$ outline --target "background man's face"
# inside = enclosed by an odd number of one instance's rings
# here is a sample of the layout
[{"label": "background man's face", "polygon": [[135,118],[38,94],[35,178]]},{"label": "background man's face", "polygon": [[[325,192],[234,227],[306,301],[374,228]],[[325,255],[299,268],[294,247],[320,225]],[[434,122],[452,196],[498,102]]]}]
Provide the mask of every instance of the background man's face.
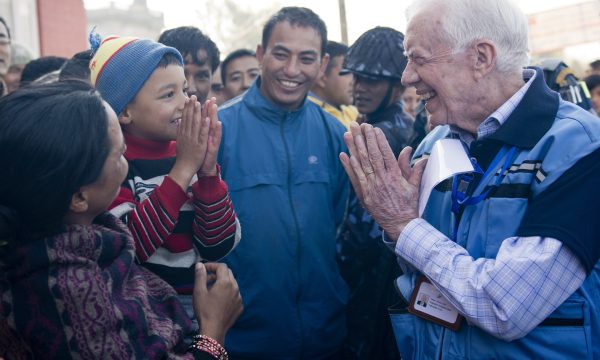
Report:
[{"label": "background man's face", "polygon": [[222,103],[226,101],[223,85],[221,79],[220,68],[217,68],[213,73],[211,82],[211,86],[210,90],[209,97],[215,97],[217,105],[221,105]]},{"label": "background man's face", "polygon": [[197,99],[202,103],[205,101],[210,91],[212,73],[210,61],[208,60],[206,51],[202,49],[198,51],[197,57],[199,61],[198,63],[193,62],[192,56],[188,54],[184,58],[184,71],[188,86],[188,96],[196,95]]},{"label": "background man's face", "polygon": [[261,83],[260,88],[262,95],[275,104],[290,110],[297,109],[302,103],[317,77],[322,66],[326,66],[328,59],[327,55],[321,59],[321,38],[317,30],[309,27],[292,26],[289,22],[280,22],[274,26],[271,36],[265,49],[259,46],[257,50],[257,57],[261,66]]},{"label": "background man's face", "polygon": [[337,107],[344,105],[351,105],[353,100],[353,92],[352,88],[353,78],[351,74],[341,75],[339,73],[342,69],[342,67],[344,56],[338,56],[328,60],[333,64],[330,64],[330,72],[326,75],[324,92],[326,97],[325,101]]},{"label": "background man's face", "polygon": [[248,89],[260,74],[259,64],[257,58],[253,56],[245,56],[236,58],[230,62],[225,70],[225,74],[226,78],[224,84],[224,89],[228,99],[239,95]]},{"label": "background man's face", "polygon": [[402,96],[403,110],[414,118],[416,117],[416,110],[419,104],[419,98],[414,87],[409,87],[404,90]]},{"label": "background man's face", "polygon": [[354,75],[353,91],[354,95],[354,103],[360,113],[366,115],[373,113],[378,109],[385,97],[391,84],[389,80],[382,79],[376,80]]}]

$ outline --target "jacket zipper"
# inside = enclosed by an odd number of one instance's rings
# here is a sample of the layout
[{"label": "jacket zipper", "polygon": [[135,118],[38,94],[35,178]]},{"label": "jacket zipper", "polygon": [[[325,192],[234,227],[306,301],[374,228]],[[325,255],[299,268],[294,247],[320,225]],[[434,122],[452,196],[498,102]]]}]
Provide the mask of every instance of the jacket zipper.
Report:
[{"label": "jacket zipper", "polygon": [[[292,161],[288,145],[285,136],[284,125],[288,115],[285,114],[280,125],[280,131],[285,150],[287,161],[287,187],[288,199],[291,209],[296,231],[297,241],[297,274],[300,286],[301,283],[300,269],[301,253],[301,243],[299,222],[293,200],[292,191]],[[299,286],[297,290],[296,299],[296,308],[300,329],[300,358],[303,358],[304,349],[303,344],[304,340],[303,325],[300,309],[301,288]]]}]

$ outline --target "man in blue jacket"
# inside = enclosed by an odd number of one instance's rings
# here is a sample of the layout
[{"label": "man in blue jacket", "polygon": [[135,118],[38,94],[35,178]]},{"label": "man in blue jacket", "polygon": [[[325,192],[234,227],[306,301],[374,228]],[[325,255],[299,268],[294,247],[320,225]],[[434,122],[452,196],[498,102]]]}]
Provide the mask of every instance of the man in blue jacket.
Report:
[{"label": "man in blue jacket", "polygon": [[327,66],[328,57],[324,51],[327,41],[326,25],[316,14],[305,8],[287,7],[274,14],[264,27],[262,41],[256,51],[263,73],[245,94],[226,103],[220,108],[219,117],[223,125],[223,135],[219,157],[222,175],[229,185],[232,200],[242,226],[245,242],[225,259],[238,280],[246,310],[228,334],[225,346],[235,359],[331,359],[337,356],[345,334],[345,308],[348,290],[340,275],[336,262],[336,231],[343,218],[348,195],[348,179],[338,159],[339,152],[344,151],[343,136],[345,129],[337,120],[307,99],[307,94],[321,70]]},{"label": "man in blue jacket", "polygon": [[527,17],[509,0],[420,0],[409,7],[405,46],[409,61],[402,77],[403,85],[414,86],[425,102],[434,129],[419,146],[413,160],[429,155],[430,171],[435,169],[438,150],[453,147],[452,161],[460,156],[473,163],[474,171],[468,174],[457,174],[440,183],[431,191],[421,218],[418,207],[423,161],[409,167],[411,148],[404,148],[397,162],[380,131],[367,124],[352,127],[353,136],[347,138],[353,162],[344,154],[341,158],[364,205],[384,230],[389,243],[404,266],[405,274],[395,282],[406,303],[393,310],[392,321],[402,359],[600,359],[600,224],[596,218],[600,208],[600,122],[587,111],[562,99],[546,86],[541,68],[524,68],[528,62]]}]

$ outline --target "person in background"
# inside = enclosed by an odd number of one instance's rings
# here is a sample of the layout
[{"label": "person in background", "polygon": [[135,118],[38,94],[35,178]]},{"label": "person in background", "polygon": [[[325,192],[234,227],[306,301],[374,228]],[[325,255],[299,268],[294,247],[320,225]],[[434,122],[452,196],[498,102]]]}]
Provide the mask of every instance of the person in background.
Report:
[{"label": "person in background", "polygon": [[589,92],[593,109],[596,115],[600,116],[600,74],[596,74],[588,76],[584,79]]},{"label": "person in background", "polygon": [[230,185],[232,199],[244,230],[244,241],[224,260],[238,276],[245,312],[227,335],[226,347],[236,359],[336,359],[345,335],[345,308],[348,290],[340,275],[336,260],[336,232],[344,217],[348,193],[348,181],[336,156],[344,149],[342,135],[345,129],[337,120],[306,98],[319,73],[327,66],[328,57],[325,53],[327,30],[322,20],[310,9],[286,6],[270,17],[263,29],[262,41],[256,52],[262,70],[261,75],[246,92],[222,105],[218,115],[223,124],[223,139],[219,153],[223,179]]},{"label": "person in background", "polygon": [[7,73],[10,66],[11,56],[11,39],[10,30],[4,18],[0,17],[0,97],[7,93],[7,86],[4,79]]},{"label": "person in background", "polygon": [[414,119],[416,119],[418,110],[421,103],[420,98],[416,92],[416,88],[412,87],[405,88],[401,97],[402,100],[403,110],[408,114]]},{"label": "person in background", "polygon": [[89,49],[77,53],[63,65],[60,71],[59,77],[59,81],[62,81],[72,79],[77,79],[89,82],[90,80],[90,70],[89,65],[91,60],[93,56],[93,51]]},{"label": "person in background", "polygon": [[[410,165],[412,149],[407,146],[396,159],[381,131],[368,124],[353,126],[346,138],[351,158],[343,153],[340,157],[364,206],[385,231],[384,240],[396,254],[405,273],[395,282],[404,300],[391,310],[391,315],[399,351],[403,359],[600,359],[600,261],[600,222],[600,192],[596,189],[600,180],[600,121],[586,110],[564,99],[546,85],[542,68],[528,68],[528,19],[518,6],[507,0],[415,0],[408,8],[405,48],[409,61],[402,77],[404,86],[414,86],[422,97],[434,128],[417,148]],[[437,167],[446,166],[455,173],[427,192],[428,202],[419,204],[422,182],[439,178],[423,178],[425,164]],[[460,158],[474,170],[467,173],[451,164]],[[417,302],[424,295],[430,296],[427,310]]]},{"label": "person in background", "polygon": [[348,50],[348,46],[332,41],[328,41],[326,51],[330,58],[327,68],[319,76],[313,86],[312,91],[309,95],[309,99],[317,104],[337,119],[348,129],[351,122],[356,121],[358,114],[358,110],[352,104],[353,99],[352,92],[352,77],[348,74],[340,74],[345,57]]},{"label": "person in background", "polygon": [[571,102],[579,106],[585,110],[593,111],[589,92],[584,81],[580,80],[569,66],[560,59],[554,58],[547,58],[541,60],[539,64],[533,65],[542,68],[546,83],[550,89],[559,93],[564,100]]},{"label": "person in background", "polygon": [[[112,36],[103,41],[95,40],[92,47],[96,51],[90,63],[91,82],[118,115],[127,147],[124,155],[129,164],[128,174],[115,201],[110,206],[111,213],[123,219],[132,233],[136,247],[136,259],[145,267],[158,275],[174,287],[189,316],[193,319],[192,293],[195,263],[199,261],[214,261],[222,258],[239,244],[241,233],[225,182],[221,179],[216,159],[221,137],[221,126],[216,114],[216,105],[209,99],[201,108],[194,95],[188,98],[186,93],[187,83],[184,74],[182,57],[176,49],[147,39]],[[190,113],[195,116],[188,119]]]},{"label": "person in background", "polygon": [[11,59],[10,66],[6,75],[4,79],[6,83],[8,93],[15,91],[20,85],[21,75],[26,64],[31,61],[32,57],[28,49],[24,46],[16,43],[11,43]]},{"label": "person in background", "polygon": [[124,156],[125,145],[115,112],[88,83],[79,80],[20,88],[0,101],[0,165],[3,171],[0,181],[0,357],[8,359],[99,359],[103,358],[126,359],[133,358],[224,359],[227,353],[217,342],[222,344],[225,334],[243,309],[238,287],[226,264],[196,264],[194,289],[195,315],[202,326],[196,339],[190,322],[173,289],[165,282],[136,263],[134,241],[126,225],[105,210],[116,196],[129,168]]},{"label": "person in background", "polygon": [[367,123],[382,129],[395,154],[399,154],[403,147],[410,144],[414,135],[413,126],[413,119],[404,111],[401,98],[404,88],[400,82],[400,78],[407,62],[403,47],[404,35],[396,30],[385,27],[376,27],[362,34],[349,49],[343,64],[342,73],[350,73],[354,76],[353,87],[354,104]]},{"label": "person in background", "polygon": [[68,60],[64,57],[52,56],[45,56],[31,61],[25,66],[21,75],[21,79],[20,86],[26,86],[45,76],[49,74],[52,76],[55,74],[58,80],[58,74],[62,66]]},{"label": "person in background", "polygon": [[[345,357],[349,359],[395,359],[399,358],[387,309],[400,299],[392,284],[401,272],[395,258],[381,241],[381,229],[374,219],[366,212],[355,193],[351,192],[346,221],[338,239],[339,245],[339,261],[343,276],[349,285],[351,293],[348,308],[348,337],[345,343]],[[364,33],[350,48],[346,56],[343,72],[353,73],[355,104],[367,123],[382,129],[396,156],[401,149],[410,144],[414,136],[413,119],[403,109],[401,97],[404,89],[399,82],[407,62],[403,46],[404,36],[399,32],[390,28],[377,27]]]},{"label": "person in background", "polygon": [[209,98],[216,98],[216,104],[219,106],[226,101],[222,82],[221,78],[220,65],[213,73],[211,84],[211,88],[209,94]]},{"label": "person in background", "polygon": [[158,42],[176,49],[180,52],[184,59],[184,71],[187,82],[187,90],[188,96],[196,96],[200,103],[204,103],[211,89],[212,77],[220,63],[220,54],[219,50],[214,42],[198,28],[190,26],[183,26],[164,31],[159,37]]},{"label": "person in background", "polygon": [[256,53],[250,50],[244,49],[238,49],[229,54],[221,64],[221,76],[225,98],[227,100],[231,99],[241,94],[246,91],[260,74],[259,64],[256,58]]},{"label": "person in background", "polygon": [[590,66],[590,75],[595,75],[593,74],[600,75],[600,59],[594,61],[589,64]]}]

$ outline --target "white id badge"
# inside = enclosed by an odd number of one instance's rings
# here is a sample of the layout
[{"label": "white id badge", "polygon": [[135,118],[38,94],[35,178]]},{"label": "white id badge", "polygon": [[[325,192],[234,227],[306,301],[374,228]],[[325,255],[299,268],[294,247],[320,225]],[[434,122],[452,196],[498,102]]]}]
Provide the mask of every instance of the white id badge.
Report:
[{"label": "white id badge", "polygon": [[430,283],[425,276],[421,276],[417,281],[416,285],[411,297],[408,308],[409,312],[415,315],[443,326],[454,331],[458,331],[463,317],[435,286]]}]

